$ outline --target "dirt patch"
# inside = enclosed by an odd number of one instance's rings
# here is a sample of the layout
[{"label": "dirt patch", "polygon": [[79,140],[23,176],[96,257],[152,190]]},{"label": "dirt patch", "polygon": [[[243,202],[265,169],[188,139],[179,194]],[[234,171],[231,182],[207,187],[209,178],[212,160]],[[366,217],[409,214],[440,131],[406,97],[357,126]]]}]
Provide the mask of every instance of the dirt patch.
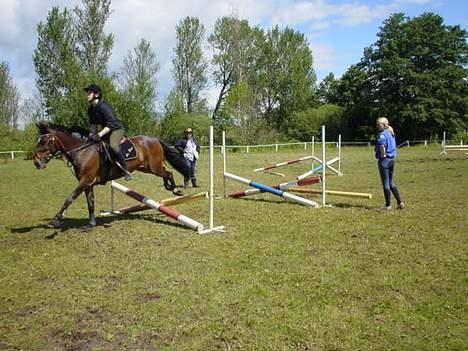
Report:
[{"label": "dirt patch", "polygon": [[161,295],[157,292],[149,292],[139,296],[137,300],[141,303],[145,303],[155,301],[161,299]]}]

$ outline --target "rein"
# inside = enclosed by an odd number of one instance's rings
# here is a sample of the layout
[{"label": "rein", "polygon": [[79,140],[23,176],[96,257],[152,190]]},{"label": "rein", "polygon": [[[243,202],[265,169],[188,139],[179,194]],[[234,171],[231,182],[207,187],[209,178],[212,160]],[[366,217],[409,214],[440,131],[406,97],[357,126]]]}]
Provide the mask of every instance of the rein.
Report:
[{"label": "rein", "polygon": [[[63,154],[71,156],[72,153],[79,151],[93,145],[93,143],[89,142],[88,142],[68,151],[62,151],[64,148],[64,146],[60,139],[55,137],[53,134],[54,141],[58,142],[60,149],[58,150],[54,153],[44,158],[46,162],[48,162],[52,159],[57,158],[63,155]],[[41,137],[50,135],[52,134],[43,134],[39,136]]]}]

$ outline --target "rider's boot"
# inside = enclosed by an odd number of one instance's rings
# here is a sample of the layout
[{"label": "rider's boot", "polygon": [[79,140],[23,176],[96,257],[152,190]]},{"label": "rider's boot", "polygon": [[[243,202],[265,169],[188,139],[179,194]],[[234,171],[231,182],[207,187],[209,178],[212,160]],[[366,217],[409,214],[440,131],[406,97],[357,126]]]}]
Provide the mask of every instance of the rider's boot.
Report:
[{"label": "rider's boot", "polygon": [[124,179],[128,181],[133,179],[133,175],[128,171],[127,164],[125,158],[121,152],[117,153],[114,153],[114,155],[115,161],[119,163],[122,167],[125,174],[125,178]]}]

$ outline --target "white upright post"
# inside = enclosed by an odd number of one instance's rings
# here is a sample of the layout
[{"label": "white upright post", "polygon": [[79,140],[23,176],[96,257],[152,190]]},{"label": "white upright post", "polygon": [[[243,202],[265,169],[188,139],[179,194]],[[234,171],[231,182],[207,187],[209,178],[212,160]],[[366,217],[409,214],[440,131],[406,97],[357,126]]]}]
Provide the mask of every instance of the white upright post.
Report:
[{"label": "white upright post", "polygon": [[341,138],[341,134],[339,134],[338,139],[338,170],[341,175],[341,145],[342,141]]},{"label": "white upright post", "polygon": [[226,145],[225,132],[223,129],[222,134],[222,142],[223,160],[223,194],[225,199],[227,197],[226,188],[226,178],[224,177],[224,173],[226,173]]},{"label": "white upright post", "polygon": [[325,127],[326,126],[322,125],[321,134],[322,132],[322,206],[326,206],[326,155],[326,143],[325,139],[326,135],[325,134]]},{"label": "white upright post", "polygon": [[312,152],[311,150],[312,154],[312,169],[314,169],[314,164],[315,148],[315,136],[312,136]]},{"label": "white upright post", "polygon": [[444,130],[443,134],[442,147],[442,152],[439,154],[447,154],[446,149],[446,133]]},{"label": "white upright post", "polygon": [[220,232],[224,232],[224,226],[219,226],[215,228],[214,225],[214,150],[214,133],[213,126],[210,126],[209,143],[209,194],[208,192],[209,200],[209,228],[202,230],[197,231],[200,234],[205,234],[210,233],[214,231]]}]

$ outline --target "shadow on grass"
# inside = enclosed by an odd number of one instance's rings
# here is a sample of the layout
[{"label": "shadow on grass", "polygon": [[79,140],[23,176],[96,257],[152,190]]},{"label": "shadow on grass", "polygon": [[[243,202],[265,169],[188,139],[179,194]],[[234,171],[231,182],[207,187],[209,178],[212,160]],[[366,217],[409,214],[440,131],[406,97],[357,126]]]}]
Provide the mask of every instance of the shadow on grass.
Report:
[{"label": "shadow on grass", "polygon": [[[259,202],[282,205],[300,205],[300,204],[289,201],[283,200],[285,201],[276,201],[273,199],[258,199],[243,197],[239,198],[232,198],[232,200],[239,201],[245,201],[250,202],[248,201]],[[334,203],[332,202],[327,204],[333,206],[331,207],[342,208],[361,208],[369,210],[375,209],[376,208],[366,205],[357,204],[341,203]],[[310,200],[317,202],[320,206],[320,199],[318,198],[316,199],[312,199]]]},{"label": "shadow on grass", "polygon": [[[187,228],[178,222],[168,222],[166,216],[160,215],[165,219],[159,219],[155,217],[155,214],[152,215],[148,214],[128,214],[126,215],[118,215],[106,217],[98,217],[96,220],[97,224],[96,227],[88,227],[88,218],[64,218],[60,228],[51,228],[46,223],[32,226],[16,227],[10,228],[10,232],[14,234],[25,234],[30,233],[38,229],[49,229],[54,232],[45,236],[44,239],[48,240],[53,239],[60,234],[67,233],[65,232],[79,230],[84,233],[88,232],[92,232],[95,228],[100,227],[108,228],[111,227],[113,222],[125,220],[145,220],[153,223],[167,225],[179,228]],[[50,219],[44,219],[44,221],[48,221]]]}]

